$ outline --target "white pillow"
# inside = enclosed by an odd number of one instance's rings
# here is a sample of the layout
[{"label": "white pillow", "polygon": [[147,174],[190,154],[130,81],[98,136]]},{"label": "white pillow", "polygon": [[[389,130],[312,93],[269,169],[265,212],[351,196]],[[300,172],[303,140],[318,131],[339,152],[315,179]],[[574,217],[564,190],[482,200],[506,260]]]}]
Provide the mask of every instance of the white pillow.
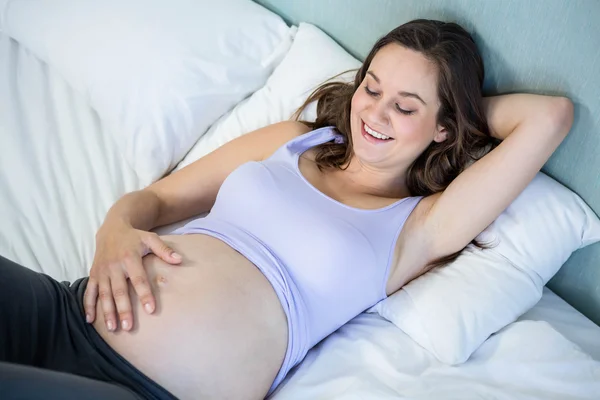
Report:
[{"label": "white pillow", "polygon": [[[351,56],[323,32],[311,24],[301,23],[298,28],[292,45],[285,57],[275,69],[263,88],[259,89],[249,98],[240,103],[229,113],[220,118],[197,143],[176,169],[180,169],[214,150],[229,141],[253,130],[284,120],[288,120],[313,90],[325,81],[345,71],[358,69],[361,63]],[[307,120],[314,121],[316,117],[316,107],[312,106],[301,116]],[[355,71],[343,75],[340,79],[353,79]]]},{"label": "white pillow", "polygon": [[9,2],[1,10],[2,29],[55,69],[73,88],[84,94],[121,147],[124,155],[146,185],[173,168],[209,126],[241,100],[262,86],[291,45],[292,31],[280,17],[250,0],[101,0],[31,0]]},{"label": "white pillow", "polygon": [[541,298],[543,287],[555,274],[574,251],[600,240],[600,220],[579,196],[549,177],[540,172],[522,193],[477,239],[495,245],[492,249],[480,250],[471,245],[453,263],[424,274],[369,310],[378,313],[395,324],[423,347],[432,352],[440,361],[450,364],[463,363],[491,335],[514,321],[538,302]]},{"label": "white pillow", "polygon": [[[315,88],[325,81],[341,73],[359,68],[361,63],[350,55],[318,28],[308,23],[300,23],[289,51],[262,88],[257,91],[250,97],[241,102],[230,112],[221,117],[197,142],[175,169],[178,170],[190,164],[229,141],[264,126],[289,119]],[[157,234],[168,234],[198,216],[194,216],[185,220],[154,229]],[[316,117],[316,104],[311,104],[302,115],[302,119],[314,121]],[[354,71],[343,75],[339,78],[345,80],[353,79]]]}]

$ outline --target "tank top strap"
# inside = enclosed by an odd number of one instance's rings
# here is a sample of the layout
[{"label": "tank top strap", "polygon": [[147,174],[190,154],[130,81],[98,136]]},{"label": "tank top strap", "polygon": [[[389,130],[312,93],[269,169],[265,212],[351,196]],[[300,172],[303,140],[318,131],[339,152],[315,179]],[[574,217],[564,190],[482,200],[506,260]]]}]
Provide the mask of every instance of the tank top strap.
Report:
[{"label": "tank top strap", "polygon": [[294,139],[289,143],[288,147],[292,153],[301,153],[315,146],[334,140],[338,143],[344,143],[344,137],[332,126],[328,126],[326,127],[322,127],[302,135]]}]

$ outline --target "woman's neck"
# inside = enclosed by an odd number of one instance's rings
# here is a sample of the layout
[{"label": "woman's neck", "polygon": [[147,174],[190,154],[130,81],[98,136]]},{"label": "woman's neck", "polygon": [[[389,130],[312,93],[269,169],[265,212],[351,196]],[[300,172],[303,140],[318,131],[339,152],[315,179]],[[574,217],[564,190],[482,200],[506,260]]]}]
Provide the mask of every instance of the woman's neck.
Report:
[{"label": "woman's neck", "polygon": [[374,196],[394,199],[408,197],[411,195],[406,184],[406,174],[404,170],[400,174],[396,171],[383,170],[366,165],[356,158],[352,158],[348,166],[345,170],[340,170],[340,176],[347,188],[353,192]]}]

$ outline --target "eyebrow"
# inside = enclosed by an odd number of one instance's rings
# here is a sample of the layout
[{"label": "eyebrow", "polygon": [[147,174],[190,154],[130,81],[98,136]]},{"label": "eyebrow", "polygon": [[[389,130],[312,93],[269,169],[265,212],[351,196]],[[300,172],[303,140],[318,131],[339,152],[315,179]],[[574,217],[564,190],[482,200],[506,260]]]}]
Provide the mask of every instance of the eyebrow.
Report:
[{"label": "eyebrow", "polygon": [[[411,97],[416,99],[420,101],[423,105],[427,105],[423,99],[417,94],[411,92],[402,91],[398,92],[398,94],[403,97]],[[372,72],[368,70],[367,74],[371,75],[376,82],[380,84],[380,82],[379,78]]]}]

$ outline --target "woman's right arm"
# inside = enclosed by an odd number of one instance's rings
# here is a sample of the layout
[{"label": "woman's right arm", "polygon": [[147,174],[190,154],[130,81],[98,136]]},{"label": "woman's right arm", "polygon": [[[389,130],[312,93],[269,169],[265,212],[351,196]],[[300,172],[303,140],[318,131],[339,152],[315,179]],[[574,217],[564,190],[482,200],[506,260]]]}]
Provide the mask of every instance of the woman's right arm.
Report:
[{"label": "woman's right arm", "polygon": [[125,330],[131,330],[133,323],[127,279],[129,279],[146,312],[151,313],[155,310],[155,301],[142,262],[142,257],[151,252],[169,264],[179,264],[182,257],[176,254],[154,233],[148,231],[156,227],[176,222],[212,209],[221,184],[234,169],[245,162],[264,160],[283,144],[297,136],[309,131],[308,127],[296,121],[287,121],[268,126],[249,133],[227,143],[214,151],[182,169],[165,177],[142,190],[129,193],[120,198],[109,210],[103,223],[96,235],[96,251],[84,299],[86,319],[90,324],[96,317],[96,304],[99,299],[108,331],[115,331],[119,325]]}]

